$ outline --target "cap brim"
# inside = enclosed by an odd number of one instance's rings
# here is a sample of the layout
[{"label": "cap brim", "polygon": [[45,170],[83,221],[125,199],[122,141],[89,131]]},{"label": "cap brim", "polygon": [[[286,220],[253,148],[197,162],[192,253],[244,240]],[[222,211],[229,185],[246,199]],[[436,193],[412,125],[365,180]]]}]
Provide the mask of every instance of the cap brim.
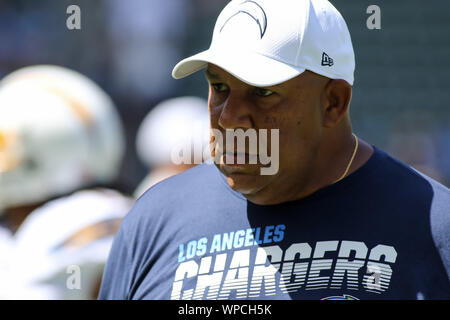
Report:
[{"label": "cap brim", "polygon": [[230,53],[230,51],[214,50],[209,49],[192,56],[181,61],[175,66],[172,72],[172,76],[176,79],[180,79],[192,74],[206,67],[210,63],[218,66],[240,80],[250,85],[262,87],[276,85],[289,80],[301,74],[306,69],[292,66],[268,57],[255,53],[240,52],[238,53]]}]

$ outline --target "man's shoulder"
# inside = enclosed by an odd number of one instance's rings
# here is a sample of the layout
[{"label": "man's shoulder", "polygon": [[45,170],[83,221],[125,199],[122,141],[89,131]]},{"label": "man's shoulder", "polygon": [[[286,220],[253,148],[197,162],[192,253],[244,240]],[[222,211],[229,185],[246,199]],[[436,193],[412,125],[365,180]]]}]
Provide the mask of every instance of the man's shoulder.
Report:
[{"label": "man's shoulder", "polygon": [[196,166],[176,175],[163,180],[150,187],[138,200],[138,202],[147,201],[151,201],[159,197],[164,197],[165,200],[171,199],[174,200],[178,199],[185,194],[196,194],[208,190],[213,191],[217,189],[220,178],[218,170],[214,165],[205,163]]},{"label": "man's shoulder", "polygon": [[226,185],[226,182],[216,167],[212,164],[201,164],[172,177],[166,179],[156,184],[147,190],[136,202],[133,208],[127,215],[123,221],[127,224],[134,224],[164,219],[166,223],[169,221],[175,221],[188,216],[194,219],[203,212],[205,207],[211,207],[218,208],[220,202],[233,197],[240,197]]},{"label": "man's shoulder", "polygon": [[[396,196],[401,201],[403,205],[407,204],[410,209],[407,213],[409,219],[413,219],[414,213],[426,212],[427,219],[433,239],[442,256],[448,270],[450,270],[450,189],[434,179],[382,151],[378,150],[378,155],[383,159],[385,172],[380,176],[389,177],[386,186],[390,189],[387,191]],[[426,210],[420,210],[421,208]]]},{"label": "man's shoulder", "polygon": [[450,190],[444,185],[400,160],[375,147],[375,151],[369,162],[364,174],[360,174],[357,185],[357,191],[365,194],[364,198],[370,197],[374,201],[384,208],[389,208],[388,212],[396,212],[395,217],[404,221],[417,222],[417,224],[430,225],[430,222],[440,221],[440,225],[448,229],[450,226]]},{"label": "man's shoulder", "polygon": [[442,200],[447,199],[447,204],[449,209],[450,207],[450,189],[441,183],[421,172],[413,168],[411,168],[419,177],[423,179],[429,184],[433,191],[434,199],[437,200]]},{"label": "man's shoulder", "polygon": [[450,190],[445,186],[439,182],[389,154],[375,147],[375,157],[377,159],[374,172],[379,180],[383,180],[398,192],[408,194],[408,197],[417,196],[428,194],[433,195],[437,193],[442,197],[450,198]]},{"label": "man's shoulder", "polygon": [[450,189],[433,179],[422,173],[418,172],[430,185],[433,191],[433,194],[430,206],[430,213],[429,217],[431,232],[435,245],[439,252],[446,269],[450,281]]}]

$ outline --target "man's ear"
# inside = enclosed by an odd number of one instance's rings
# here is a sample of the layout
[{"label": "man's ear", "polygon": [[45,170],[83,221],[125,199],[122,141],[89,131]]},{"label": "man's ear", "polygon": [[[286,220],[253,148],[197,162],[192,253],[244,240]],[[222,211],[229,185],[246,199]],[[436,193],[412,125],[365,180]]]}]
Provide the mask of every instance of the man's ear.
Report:
[{"label": "man's ear", "polygon": [[345,80],[339,79],[331,79],[326,86],[324,90],[324,98],[323,122],[323,127],[330,128],[335,126],[344,118],[348,111],[352,95],[352,87]]}]

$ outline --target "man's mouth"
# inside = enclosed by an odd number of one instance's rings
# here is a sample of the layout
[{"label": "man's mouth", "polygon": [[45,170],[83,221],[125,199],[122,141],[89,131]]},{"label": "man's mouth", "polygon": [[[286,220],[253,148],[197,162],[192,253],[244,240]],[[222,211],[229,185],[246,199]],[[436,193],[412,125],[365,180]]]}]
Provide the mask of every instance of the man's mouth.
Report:
[{"label": "man's mouth", "polygon": [[223,154],[223,163],[228,166],[239,166],[251,164],[257,164],[258,155],[246,153],[238,152],[227,152]]}]

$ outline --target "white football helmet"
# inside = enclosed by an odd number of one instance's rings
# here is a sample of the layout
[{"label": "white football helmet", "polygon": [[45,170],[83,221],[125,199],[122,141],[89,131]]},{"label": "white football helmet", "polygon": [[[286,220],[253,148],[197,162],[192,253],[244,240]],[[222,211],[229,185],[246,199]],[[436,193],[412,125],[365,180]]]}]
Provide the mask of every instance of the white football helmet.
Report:
[{"label": "white football helmet", "polygon": [[0,81],[0,209],[44,201],[52,197],[67,193],[90,184],[111,182],[117,175],[124,152],[125,143],[122,125],[119,116],[111,99],[101,88],[88,78],[74,71],[59,66],[42,65],[28,67],[15,71]]},{"label": "white football helmet", "polygon": [[137,132],[136,143],[137,154],[140,160],[148,167],[152,167],[171,163],[171,159],[174,148],[178,146],[184,146],[189,147],[197,145],[203,148],[209,146],[210,133],[209,128],[209,115],[207,105],[207,101],[199,97],[185,96],[166,100],[160,103],[149,112],[142,122]]},{"label": "white football helmet", "polygon": [[[178,163],[173,161],[173,156],[178,153],[177,150],[190,150],[190,152],[200,154],[201,158],[200,161],[209,159],[209,146],[210,134],[209,115],[207,105],[207,101],[199,97],[185,96],[166,100],[160,103],[149,112],[142,122],[139,128],[136,139],[136,147],[138,158],[152,171],[138,185],[134,193],[135,198],[139,198],[149,187],[162,180],[180,172],[179,169],[174,169]],[[205,149],[208,151],[206,156]]]}]

